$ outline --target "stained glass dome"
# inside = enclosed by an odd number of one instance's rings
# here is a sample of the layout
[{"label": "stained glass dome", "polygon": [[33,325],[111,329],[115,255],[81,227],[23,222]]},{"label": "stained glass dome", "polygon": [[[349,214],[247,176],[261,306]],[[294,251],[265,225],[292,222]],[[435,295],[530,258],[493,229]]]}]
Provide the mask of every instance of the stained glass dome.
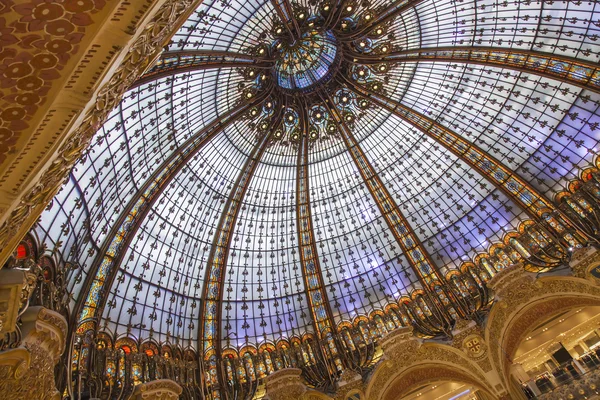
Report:
[{"label": "stained glass dome", "polygon": [[275,76],[277,84],[283,88],[292,90],[297,89],[306,91],[308,89],[322,83],[333,75],[332,67],[339,56],[335,36],[330,32],[319,33],[318,31],[309,31],[302,34],[302,37],[291,43],[279,42],[274,46],[279,53],[277,61],[275,61]]},{"label": "stained glass dome", "polygon": [[293,348],[303,356],[296,360],[314,387],[326,387],[348,364],[363,372],[376,361],[375,351],[358,354],[397,327],[411,325],[422,338],[445,338],[459,318],[479,318],[491,302],[484,283],[504,267],[520,261],[532,272],[545,272],[564,264],[573,250],[595,240],[599,231],[577,219],[591,209],[560,196],[595,162],[598,146],[600,76],[598,72],[600,6],[593,2],[502,2],[491,0],[364,1],[206,0],[194,11],[168,44],[162,56],[124,96],[35,228],[37,236],[72,266],[71,288],[82,344],[90,331],[115,341],[124,336],[139,343],[173,343],[196,354],[203,362],[211,394],[218,399],[227,379],[240,383],[227,358],[254,363],[242,375],[249,381],[276,368]]}]

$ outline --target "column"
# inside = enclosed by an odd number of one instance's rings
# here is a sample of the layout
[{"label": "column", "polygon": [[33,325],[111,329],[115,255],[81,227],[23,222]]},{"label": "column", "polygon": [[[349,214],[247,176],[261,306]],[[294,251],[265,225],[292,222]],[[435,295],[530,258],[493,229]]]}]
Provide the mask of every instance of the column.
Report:
[{"label": "column", "polygon": [[61,395],[55,388],[54,368],[63,352],[65,347],[67,328],[67,323],[64,317],[58,313],[42,307],[29,307],[21,317],[22,325],[20,343],[18,347],[0,352],[0,392],[4,400],[61,400]]}]

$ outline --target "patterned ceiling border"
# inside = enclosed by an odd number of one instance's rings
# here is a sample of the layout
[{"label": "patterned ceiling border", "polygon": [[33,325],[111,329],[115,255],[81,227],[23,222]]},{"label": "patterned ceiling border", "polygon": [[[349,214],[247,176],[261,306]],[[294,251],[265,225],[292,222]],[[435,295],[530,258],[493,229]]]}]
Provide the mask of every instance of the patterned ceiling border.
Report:
[{"label": "patterned ceiling border", "polygon": [[17,142],[24,132],[30,129],[37,111],[48,101],[53,82],[61,78],[61,72],[78,52],[89,27],[99,18],[98,14],[106,8],[106,0],[95,0],[81,1],[67,0],[63,3],[35,0],[17,3],[13,0],[0,2],[0,111],[0,166],[9,159],[10,154],[16,153]]},{"label": "patterned ceiling border", "polygon": [[94,106],[88,111],[79,127],[72,132],[58,151],[58,156],[42,174],[37,183],[25,194],[0,228],[0,268],[24,234],[33,224],[38,216],[59,190],[64,180],[76,162],[87,148],[93,136],[119,102],[127,89],[147,68],[157,57],[168,40],[200,2],[200,0],[166,0],[129,49],[123,61],[106,84],[98,90]]}]

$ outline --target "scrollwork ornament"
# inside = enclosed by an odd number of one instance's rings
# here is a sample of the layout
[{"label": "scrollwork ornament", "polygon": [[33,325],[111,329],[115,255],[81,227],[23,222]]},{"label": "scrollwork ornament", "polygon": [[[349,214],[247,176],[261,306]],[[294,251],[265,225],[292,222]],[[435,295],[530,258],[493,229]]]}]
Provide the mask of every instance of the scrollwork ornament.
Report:
[{"label": "scrollwork ornament", "polygon": [[18,205],[14,209],[0,228],[0,248],[6,247],[11,239],[18,235],[22,227],[27,221],[29,217],[47,205],[58,191],[69,172],[88,146],[93,135],[120,101],[126,90],[157,56],[172,33],[179,25],[180,20],[199,0],[167,0],[161,7],[130,48],[121,65],[108,82],[99,91],[94,105],[83,119],[83,123],[69,135],[65,143],[60,149],[56,158],[42,174],[38,182],[29,189],[21,198]]},{"label": "scrollwork ornament", "polygon": [[596,284],[600,284],[600,252],[592,247],[580,249],[574,253],[570,265],[572,271],[574,276],[590,280]]},{"label": "scrollwork ornament", "polygon": [[133,400],[151,399],[162,400],[177,400],[183,391],[182,387],[175,382],[169,379],[159,379],[157,380],[140,384],[136,386],[132,397]]},{"label": "scrollwork ornament", "polygon": [[18,380],[22,379],[25,375],[29,368],[29,367],[28,363],[24,362],[20,362],[14,372],[14,378]]},{"label": "scrollwork ornament", "polygon": [[58,314],[40,307],[30,307],[23,316],[25,336],[21,347],[0,353],[0,364],[12,365],[12,375],[5,379],[0,379],[0,392],[4,395],[3,399],[12,400],[33,399],[37,400],[60,399],[60,395],[56,389],[54,377],[54,367],[64,349],[67,329],[66,320]]},{"label": "scrollwork ornament", "polygon": [[487,347],[484,342],[482,337],[477,334],[472,334],[463,339],[462,344],[462,349],[469,357],[477,360],[481,358],[485,355],[487,351]]}]

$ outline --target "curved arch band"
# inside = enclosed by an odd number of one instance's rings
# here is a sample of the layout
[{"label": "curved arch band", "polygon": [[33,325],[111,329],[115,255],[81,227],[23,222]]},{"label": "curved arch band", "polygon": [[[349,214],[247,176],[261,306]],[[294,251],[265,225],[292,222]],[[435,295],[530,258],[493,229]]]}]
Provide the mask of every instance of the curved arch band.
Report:
[{"label": "curved arch band", "polygon": [[600,94],[600,68],[598,64],[575,58],[527,50],[490,48],[491,47],[458,47],[446,47],[410,50],[388,53],[376,56],[366,56],[354,53],[347,55],[365,64],[397,63],[416,62],[444,62],[474,64],[508,69],[530,73],[565,82]]},{"label": "curved arch band", "polygon": [[189,51],[167,52],[163,53],[155,65],[137,80],[128,89],[136,88],[148,83],[154,82],[162,78],[179,74],[204,70],[208,69],[231,68],[245,68],[249,67],[263,69],[271,68],[271,61],[246,54],[222,51]]},{"label": "curved arch band", "polygon": [[180,151],[173,154],[165,160],[147,180],[131,199],[115,223],[114,227],[109,234],[92,266],[93,273],[88,275],[82,294],[73,314],[77,319],[78,328],[86,321],[96,321],[101,314],[106,301],[108,290],[114,280],[119,266],[123,259],[125,251],[135,236],[142,222],[163,190],[186,164],[196,154],[219,133],[261,100],[258,96],[253,103],[241,103],[220,118],[213,121],[183,144]]}]

